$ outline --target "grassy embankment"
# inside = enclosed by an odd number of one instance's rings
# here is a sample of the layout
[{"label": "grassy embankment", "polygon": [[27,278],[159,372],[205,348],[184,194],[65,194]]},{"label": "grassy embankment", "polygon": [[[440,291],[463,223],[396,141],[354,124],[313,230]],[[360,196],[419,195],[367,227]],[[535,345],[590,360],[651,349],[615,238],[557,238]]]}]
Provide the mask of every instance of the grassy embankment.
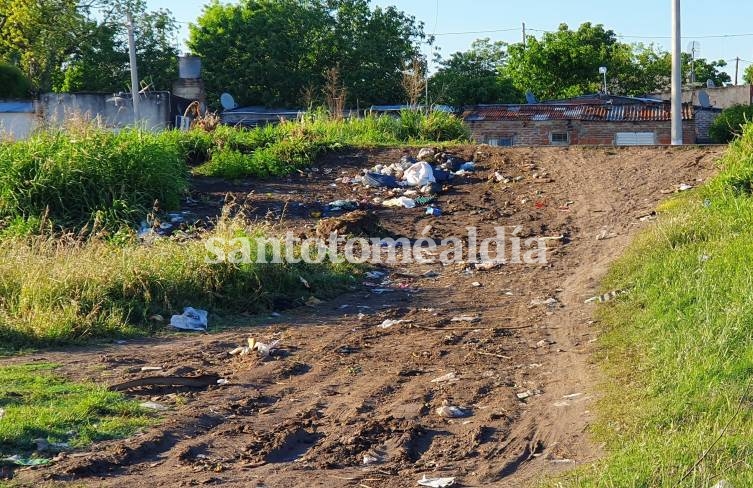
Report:
[{"label": "grassy embankment", "polygon": [[661,206],[659,221],[639,238],[612,270],[604,288],[630,290],[628,294],[600,309],[603,329],[600,358],[608,378],[599,407],[601,419],[596,427],[596,439],[606,443],[609,455],[599,464],[575,471],[562,482],[568,486],[601,487],[710,487],[724,478],[735,487],[753,486],[753,387],[753,167],[753,124],[731,145],[723,160],[722,172],[702,188],[674,198]]},{"label": "grassy embankment", "polygon": [[[251,130],[221,127],[214,131],[170,131],[158,135],[129,130],[115,134],[89,126],[78,126],[62,131],[41,132],[27,141],[0,144],[0,349],[10,350],[107,337],[148,333],[165,325],[147,320],[153,314],[181,313],[183,306],[201,307],[216,313],[262,312],[280,304],[302,304],[308,297],[329,298],[355,283],[354,267],[326,262],[322,264],[206,264],[203,241],[182,243],[167,239],[148,247],[139,243],[132,230],[151,210],[156,199],[164,210],[177,209],[190,182],[189,172],[230,178],[281,176],[308,165],[321,153],[345,147],[465,138],[466,132],[459,119],[442,114],[426,116],[406,113],[400,118],[380,117],[335,121],[320,116]],[[270,229],[227,220],[202,238],[268,234]]]}]

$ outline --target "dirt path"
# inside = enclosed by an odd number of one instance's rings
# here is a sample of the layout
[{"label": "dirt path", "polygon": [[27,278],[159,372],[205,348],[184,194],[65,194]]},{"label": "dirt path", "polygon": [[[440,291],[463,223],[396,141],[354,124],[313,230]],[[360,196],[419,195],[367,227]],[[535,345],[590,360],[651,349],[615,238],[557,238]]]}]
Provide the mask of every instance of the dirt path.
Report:
[{"label": "dirt path", "polygon": [[[162,424],[128,440],[99,443],[87,452],[73,453],[51,468],[18,473],[18,480],[35,485],[66,481],[95,486],[315,486],[380,487],[415,486],[420,477],[454,476],[461,486],[523,486],[548,474],[599,458],[600,450],[587,436],[598,373],[588,360],[597,340],[590,307],[582,302],[597,292],[598,282],[612,260],[619,255],[665,193],[681,183],[694,184],[712,174],[720,148],[547,149],[480,150],[478,171],[438,200],[445,214],[438,218],[424,215],[422,210],[379,210],[382,224],[397,234],[416,237],[426,230],[434,237],[463,236],[467,225],[480,227],[482,236],[491,234],[494,225],[523,226],[522,236],[566,236],[561,246],[551,249],[547,266],[510,264],[494,270],[468,272],[465,266],[413,265],[391,269],[386,285],[395,291],[377,295],[365,289],[318,306],[284,313],[281,317],[257,320],[260,325],[203,336],[168,336],[98,348],[43,353],[4,361],[48,360],[63,364],[62,371],[74,378],[90,378],[110,384],[143,376],[141,366],[161,366],[167,374],[217,373],[230,384],[192,393],[151,392],[142,396],[171,406]],[[304,231],[313,224],[306,210],[318,202],[348,197],[350,186],[330,186],[341,169],[353,175],[361,166],[398,159],[399,150],[329,156],[316,172],[282,182],[232,187],[237,199],[253,207],[260,217],[288,211],[288,224]],[[259,340],[282,339],[283,355],[271,361],[227,355],[251,335]],[[444,404],[458,405],[472,414],[466,418],[445,419],[434,412]],[[494,170],[524,179],[508,184],[487,181]],[[217,182],[204,182],[199,188],[219,201],[223,188]],[[450,322],[458,315],[480,316],[478,323]],[[408,321],[383,330],[376,326],[388,318]],[[477,149],[467,147],[456,150],[469,158]],[[454,381],[431,381],[454,372]],[[551,297],[557,303],[534,305]],[[364,458],[378,461],[364,466]]]}]

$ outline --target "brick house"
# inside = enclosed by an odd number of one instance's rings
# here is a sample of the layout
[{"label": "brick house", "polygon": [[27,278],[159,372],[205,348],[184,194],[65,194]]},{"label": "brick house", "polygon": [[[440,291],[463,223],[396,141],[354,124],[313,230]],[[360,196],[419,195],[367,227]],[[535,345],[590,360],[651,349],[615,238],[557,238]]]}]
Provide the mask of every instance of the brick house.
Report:
[{"label": "brick house", "polygon": [[[670,104],[660,101],[627,97],[615,97],[599,95],[590,95],[584,97],[543,103],[512,105],[480,105],[468,108],[463,112],[463,118],[470,128],[475,142],[501,146],[579,145],[669,145],[671,141],[671,111]],[[704,134],[696,134],[695,109],[690,105],[683,105],[683,143],[694,144],[704,139]]]}]

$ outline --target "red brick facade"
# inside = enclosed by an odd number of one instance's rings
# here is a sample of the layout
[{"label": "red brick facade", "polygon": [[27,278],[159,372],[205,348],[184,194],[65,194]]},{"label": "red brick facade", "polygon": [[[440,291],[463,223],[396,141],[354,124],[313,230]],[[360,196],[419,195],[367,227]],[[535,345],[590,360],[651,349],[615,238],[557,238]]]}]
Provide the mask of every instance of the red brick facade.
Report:
[{"label": "red brick facade", "polygon": [[[551,143],[551,133],[567,133],[570,145],[615,145],[615,134],[619,132],[653,132],[656,136],[656,143],[662,145],[669,145],[671,141],[671,121],[598,121],[564,120],[535,121],[531,120],[488,120],[480,121],[466,120],[476,142],[487,143],[492,139],[499,140],[512,137],[512,144],[517,146],[564,145],[560,143]],[[683,123],[683,144],[696,144],[696,129],[694,121],[686,119]]]}]

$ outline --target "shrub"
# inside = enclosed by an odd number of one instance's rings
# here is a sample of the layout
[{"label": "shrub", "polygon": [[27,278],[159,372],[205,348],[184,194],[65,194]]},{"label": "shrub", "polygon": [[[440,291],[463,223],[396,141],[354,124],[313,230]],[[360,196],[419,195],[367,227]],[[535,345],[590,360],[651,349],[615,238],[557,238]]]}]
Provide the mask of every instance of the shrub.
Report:
[{"label": "shrub", "polygon": [[724,110],[711,126],[709,130],[709,134],[713,141],[721,144],[725,144],[730,142],[742,133],[742,129],[749,121],[753,120],[753,106],[748,106],[738,105]]},{"label": "shrub", "polygon": [[0,145],[0,219],[46,217],[58,228],[77,231],[95,226],[111,229],[142,219],[157,199],[162,207],[168,209],[177,207],[187,184],[186,166],[176,145],[165,143],[161,136],[135,130],[126,130],[117,134],[92,127],[73,130],[42,132],[25,141]]},{"label": "shrub", "polygon": [[10,64],[0,62],[0,99],[28,98],[31,94],[32,86],[30,82],[18,67]]}]

